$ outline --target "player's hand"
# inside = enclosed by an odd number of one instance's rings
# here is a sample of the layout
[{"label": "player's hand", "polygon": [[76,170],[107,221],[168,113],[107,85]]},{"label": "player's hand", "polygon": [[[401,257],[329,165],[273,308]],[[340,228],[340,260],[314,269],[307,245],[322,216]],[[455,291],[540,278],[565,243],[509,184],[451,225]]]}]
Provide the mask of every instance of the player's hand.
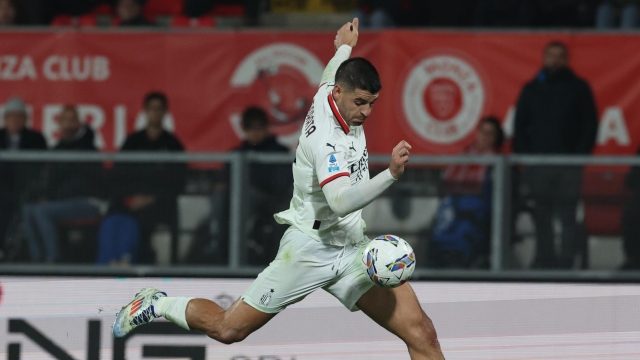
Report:
[{"label": "player's hand", "polygon": [[345,44],[350,46],[353,48],[356,46],[358,38],[358,32],[359,22],[358,18],[354,18],[352,22],[349,22],[342,26],[337,32],[334,42],[334,47],[336,51],[340,46]]},{"label": "player's hand", "polygon": [[410,144],[403,140],[393,149],[392,154],[392,159],[389,168],[391,174],[395,179],[399,179],[402,174],[403,174],[405,165],[409,160],[410,151],[412,147]]}]

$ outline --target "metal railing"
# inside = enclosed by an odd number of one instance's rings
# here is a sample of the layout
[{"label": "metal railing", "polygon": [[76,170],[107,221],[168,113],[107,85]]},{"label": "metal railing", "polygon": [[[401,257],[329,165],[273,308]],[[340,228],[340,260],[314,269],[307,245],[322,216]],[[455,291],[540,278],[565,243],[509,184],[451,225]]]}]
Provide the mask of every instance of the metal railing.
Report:
[{"label": "metal railing", "polygon": [[[442,270],[416,269],[415,278],[444,279],[473,279],[477,280],[506,279],[553,280],[564,279],[576,281],[595,280],[631,281],[640,280],[640,273],[620,273],[612,271],[547,271],[513,270],[505,269],[505,257],[508,249],[507,240],[509,233],[509,200],[511,185],[511,167],[516,166],[573,166],[596,165],[625,165],[640,166],[640,157],[618,156],[526,156],[522,155],[499,156],[411,156],[410,166],[426,166],[439,167],[458,164],[480,164],[492,167],[492,206],[490,270]],[[116,268],[80,265],[50,265],[0,264],[0,274],[54,274],[106,276],[203,276],[238,277],[255,276],[263,267],[246,266],[241,263],[243,225],[242,220],[243,186],[230,186],[228,266],[173,266],[169,267],[147,266],[134,266],[130,268]],[[7,151],[0,151],[0,162],[21,163],[70,162],[177,163],[230,163],[230,184],[243,184],[249,163],[290,164],[294,158],[294,154],[224,153],[182,153],[178,154],[150,152],[124,153],[102,153]],[[369,166],[386,166],[389,162],[389,155],[370,155]]]}]

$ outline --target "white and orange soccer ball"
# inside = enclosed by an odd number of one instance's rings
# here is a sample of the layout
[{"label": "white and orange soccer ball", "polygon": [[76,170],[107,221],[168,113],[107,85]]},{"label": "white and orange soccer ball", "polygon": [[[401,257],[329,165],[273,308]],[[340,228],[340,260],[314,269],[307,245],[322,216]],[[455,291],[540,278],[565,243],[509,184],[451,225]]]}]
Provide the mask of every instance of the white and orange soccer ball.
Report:
[{"label": "white and orange soccer ball", "polygon": [[408,281],[415,269],[415,255],[411,246],[403,239],[394,235],[381,235],[372,240],[366,247],[362,257],[362,261],[367,275],[372,282],[380,287],[391,288],[397,287]]}]

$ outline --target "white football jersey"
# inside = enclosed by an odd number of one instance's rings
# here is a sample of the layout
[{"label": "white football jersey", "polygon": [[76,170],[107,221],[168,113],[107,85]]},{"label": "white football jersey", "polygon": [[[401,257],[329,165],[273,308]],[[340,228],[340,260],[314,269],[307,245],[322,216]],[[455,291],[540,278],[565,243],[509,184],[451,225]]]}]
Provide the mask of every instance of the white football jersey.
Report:
[{"label": "white football jersey", "polygon": [[275,215],[276,220],[282,224],[290,224],[314,239],[327,244],[341,246],[360,242],[364,240],[365,224],[361,217],[361,209],[341,218],[332,211],[322,190],[322,186],[342,176],[350,177],[351,187],[369,180],[368,154],[363,126],[349,126],[341,116],[332,95],[333,84],[323,84],[315,96],[311,107],[305,119],[296,152],[296,158],[293,165],[294,190],[289,209]]}]

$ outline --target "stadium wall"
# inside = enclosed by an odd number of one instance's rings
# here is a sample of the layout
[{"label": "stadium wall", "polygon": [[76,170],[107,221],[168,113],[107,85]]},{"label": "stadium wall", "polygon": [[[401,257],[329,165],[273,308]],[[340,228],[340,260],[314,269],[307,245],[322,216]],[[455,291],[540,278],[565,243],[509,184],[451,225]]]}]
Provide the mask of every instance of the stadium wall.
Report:
[{"label": "stadium wall", "polygon": [[[31,32],[3,32],[0,49],[0,101],[19,95],[30,105],[33,126],[42,130],[52,145],[58,135],[56,116],[64,103],[78,103],[82,118],[96,130],[98,146],[106,151],[118,149],[129,131],[142,126],[145,120],[141,110],[142,96],[150,90],[164,91],[170,96],[171,112],[166,121],[191,151],[228,151],[240,141],[239,113],[249,105],[261,105],[270,111],[273,130],[284,144],[294,147],[325,63],[331,58],[333,33],[245,32],[119,32],[35,31]],[[369,58],[381,72],[383,86],[382,95],[367,126],[370,153],[386,153],[401,139],[410,140],[415,154],[457,154],[473,141],[475,126],[482,115],[494,114],[503,119],[507,133],[511,133],[515,106],[521,87],[535,76],[540,67],[542,48],[553,39],[568,43],[573,70],[591,83],[597,100],[600,119],[597,154],[634,154],[640,143],[640,113],[633,109],[640,100],[640,55],[637,51],[638,34],[609,34],[554,32],[527,33],[391,30],[363,33],[353,55]]]},{"label": "stadium wall", "polygon": [[[228,346],[217,343],[201,334],[187,332],[167,322],[159,321],[144,327],[129,338],[114,341],[109,332],[116,313],[142,287],[155,286],[171,294],[208,298],[226,307],[243,292],[250,283],[247,279],[104,278],[7,277],[0,277],[1,294],[0,307],[0,359],[111,359],[174,358],[242,360],[371,359],[409,359],[403,344],[359,312],[350,313],[335,299],[324,291],[317,291],[301,302],[292,306],[242,343]],[[412,282],[423,308],[435,322],[447,359],[637,359],[640,355],[640,311],[637,305],[640,298],[640,285],[592,284],[433,282]]]}]

